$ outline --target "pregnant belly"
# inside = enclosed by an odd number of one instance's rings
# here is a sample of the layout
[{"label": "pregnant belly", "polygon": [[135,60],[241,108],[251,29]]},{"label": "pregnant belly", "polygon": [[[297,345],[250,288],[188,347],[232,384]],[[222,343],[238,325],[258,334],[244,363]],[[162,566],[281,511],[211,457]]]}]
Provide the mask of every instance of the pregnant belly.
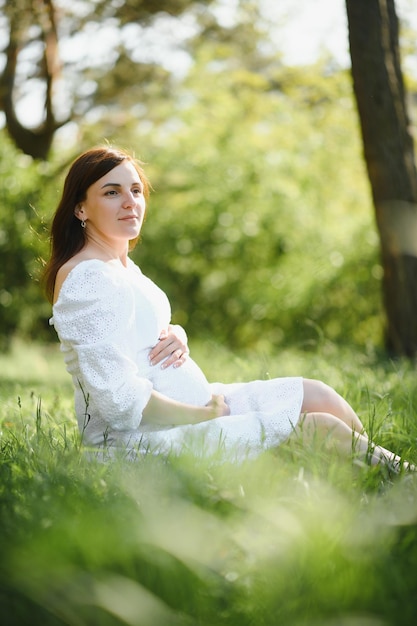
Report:
[{"label": "pregnant belly", "polygon": [[171,366],[163,370],[159,365],[151,367],[148,377],[153,384],[155,390],[175,400],[186,403],[198,406],[204,406],[211,398],[211,387],[204,374],[195,362],[189,357],[182,366],[175,368]]}]

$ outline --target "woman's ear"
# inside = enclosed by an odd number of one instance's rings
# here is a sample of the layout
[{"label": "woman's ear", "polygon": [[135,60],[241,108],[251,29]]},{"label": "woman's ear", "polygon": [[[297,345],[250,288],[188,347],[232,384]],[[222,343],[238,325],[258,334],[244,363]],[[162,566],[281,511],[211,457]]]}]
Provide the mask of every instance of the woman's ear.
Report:
[{"label": "woman's ear", "polygon": [[84,218],[84,212],[83,208],[81,204],[77,204],[74,210],[74,214],[78,219],[82,221]]}]

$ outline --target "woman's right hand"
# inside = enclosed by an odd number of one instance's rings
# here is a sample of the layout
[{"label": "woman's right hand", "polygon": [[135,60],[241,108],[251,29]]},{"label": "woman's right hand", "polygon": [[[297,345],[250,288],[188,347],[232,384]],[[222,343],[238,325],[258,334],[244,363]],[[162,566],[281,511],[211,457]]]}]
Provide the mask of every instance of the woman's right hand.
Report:
[{"label": "woman's right hand", "polygon": [[219,417],[230,415],[230,408],[226,403],[223,395],[212,395],[211,400],[205,405],[210,408],[212,413],[211,418],[212,419]]},{"label": "woman's right hand", "polygon": [[210,401],[204,406],[197,406],[189,404],[185,404],[172,399],[152,389],[150,398],[147,404],[142,411],[143,424],[178,425],[195,424],[231,414],[229,408],[225,402],[223,395],[213,395]]}]

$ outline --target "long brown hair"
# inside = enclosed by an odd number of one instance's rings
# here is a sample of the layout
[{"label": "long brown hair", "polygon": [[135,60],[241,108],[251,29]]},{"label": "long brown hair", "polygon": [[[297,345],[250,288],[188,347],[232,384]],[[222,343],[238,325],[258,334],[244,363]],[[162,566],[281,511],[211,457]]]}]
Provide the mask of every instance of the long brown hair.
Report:
[{"label": "long brown hair", "polygon": [[[91,149],[83,153],[73,162],[65,179],[62,196],[53,218],[50,235],[51,251],[51,256],[44,269],[43,279],[48,300],[52,303],[55,282],[57,273],[61,266],[84,247],[86,240],[86,234],[74,212],[78,204],[85,200],[88,188],[107,173],[120,164],[123,160],[127,160],[133,164],[143,185],[145,197],[149,196],[149,184],[146,176],[139,162],[126,151],[105,146]],[[132,240],[130,247],[134,247],[137,240]]]}]

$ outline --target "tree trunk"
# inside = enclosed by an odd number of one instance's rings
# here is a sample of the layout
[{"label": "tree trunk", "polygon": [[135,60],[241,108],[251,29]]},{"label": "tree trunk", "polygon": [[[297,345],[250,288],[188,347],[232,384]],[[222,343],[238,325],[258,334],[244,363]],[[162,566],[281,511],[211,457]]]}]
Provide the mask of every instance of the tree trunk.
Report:
[{"label": "tree trunk", "polygon": [[15,110],[14,94],[19,50],[28,36],[26,28],[22,26],[22,17],[15,6],[10,12],[9,21],[9,42],[5,50],[6,58],[6,64],[0,79],[0,105],[5,114],[7,131],[17,147],[35,159],[47,160],[55,132],[69,120],[57,121],[55,117],[53,106],[53,90],[55,79],[59,72],[59,66],[54,4],[52,0],[44,0],[34,4],[32,19],[38,22],[40,29],[39,40],[44,48],[43,60],[39,68],[39,75],[45,83],[44,121],[36,128],[25,127],[18,119]]},{"label": "tree trunk", "polygon": [[387,322],[385,332],[386,348],[392,354],[413,357],[417,352],[417,173],[415,164],[413,142],[409,129],[409,121],[406,108],[405,94],[400,62],[398,24],[394,0],[346,0],[349,29],[349,40],[354,91],[360,120],[366,165],[371,186],[380,238],[383,269],[383,296]]}]

